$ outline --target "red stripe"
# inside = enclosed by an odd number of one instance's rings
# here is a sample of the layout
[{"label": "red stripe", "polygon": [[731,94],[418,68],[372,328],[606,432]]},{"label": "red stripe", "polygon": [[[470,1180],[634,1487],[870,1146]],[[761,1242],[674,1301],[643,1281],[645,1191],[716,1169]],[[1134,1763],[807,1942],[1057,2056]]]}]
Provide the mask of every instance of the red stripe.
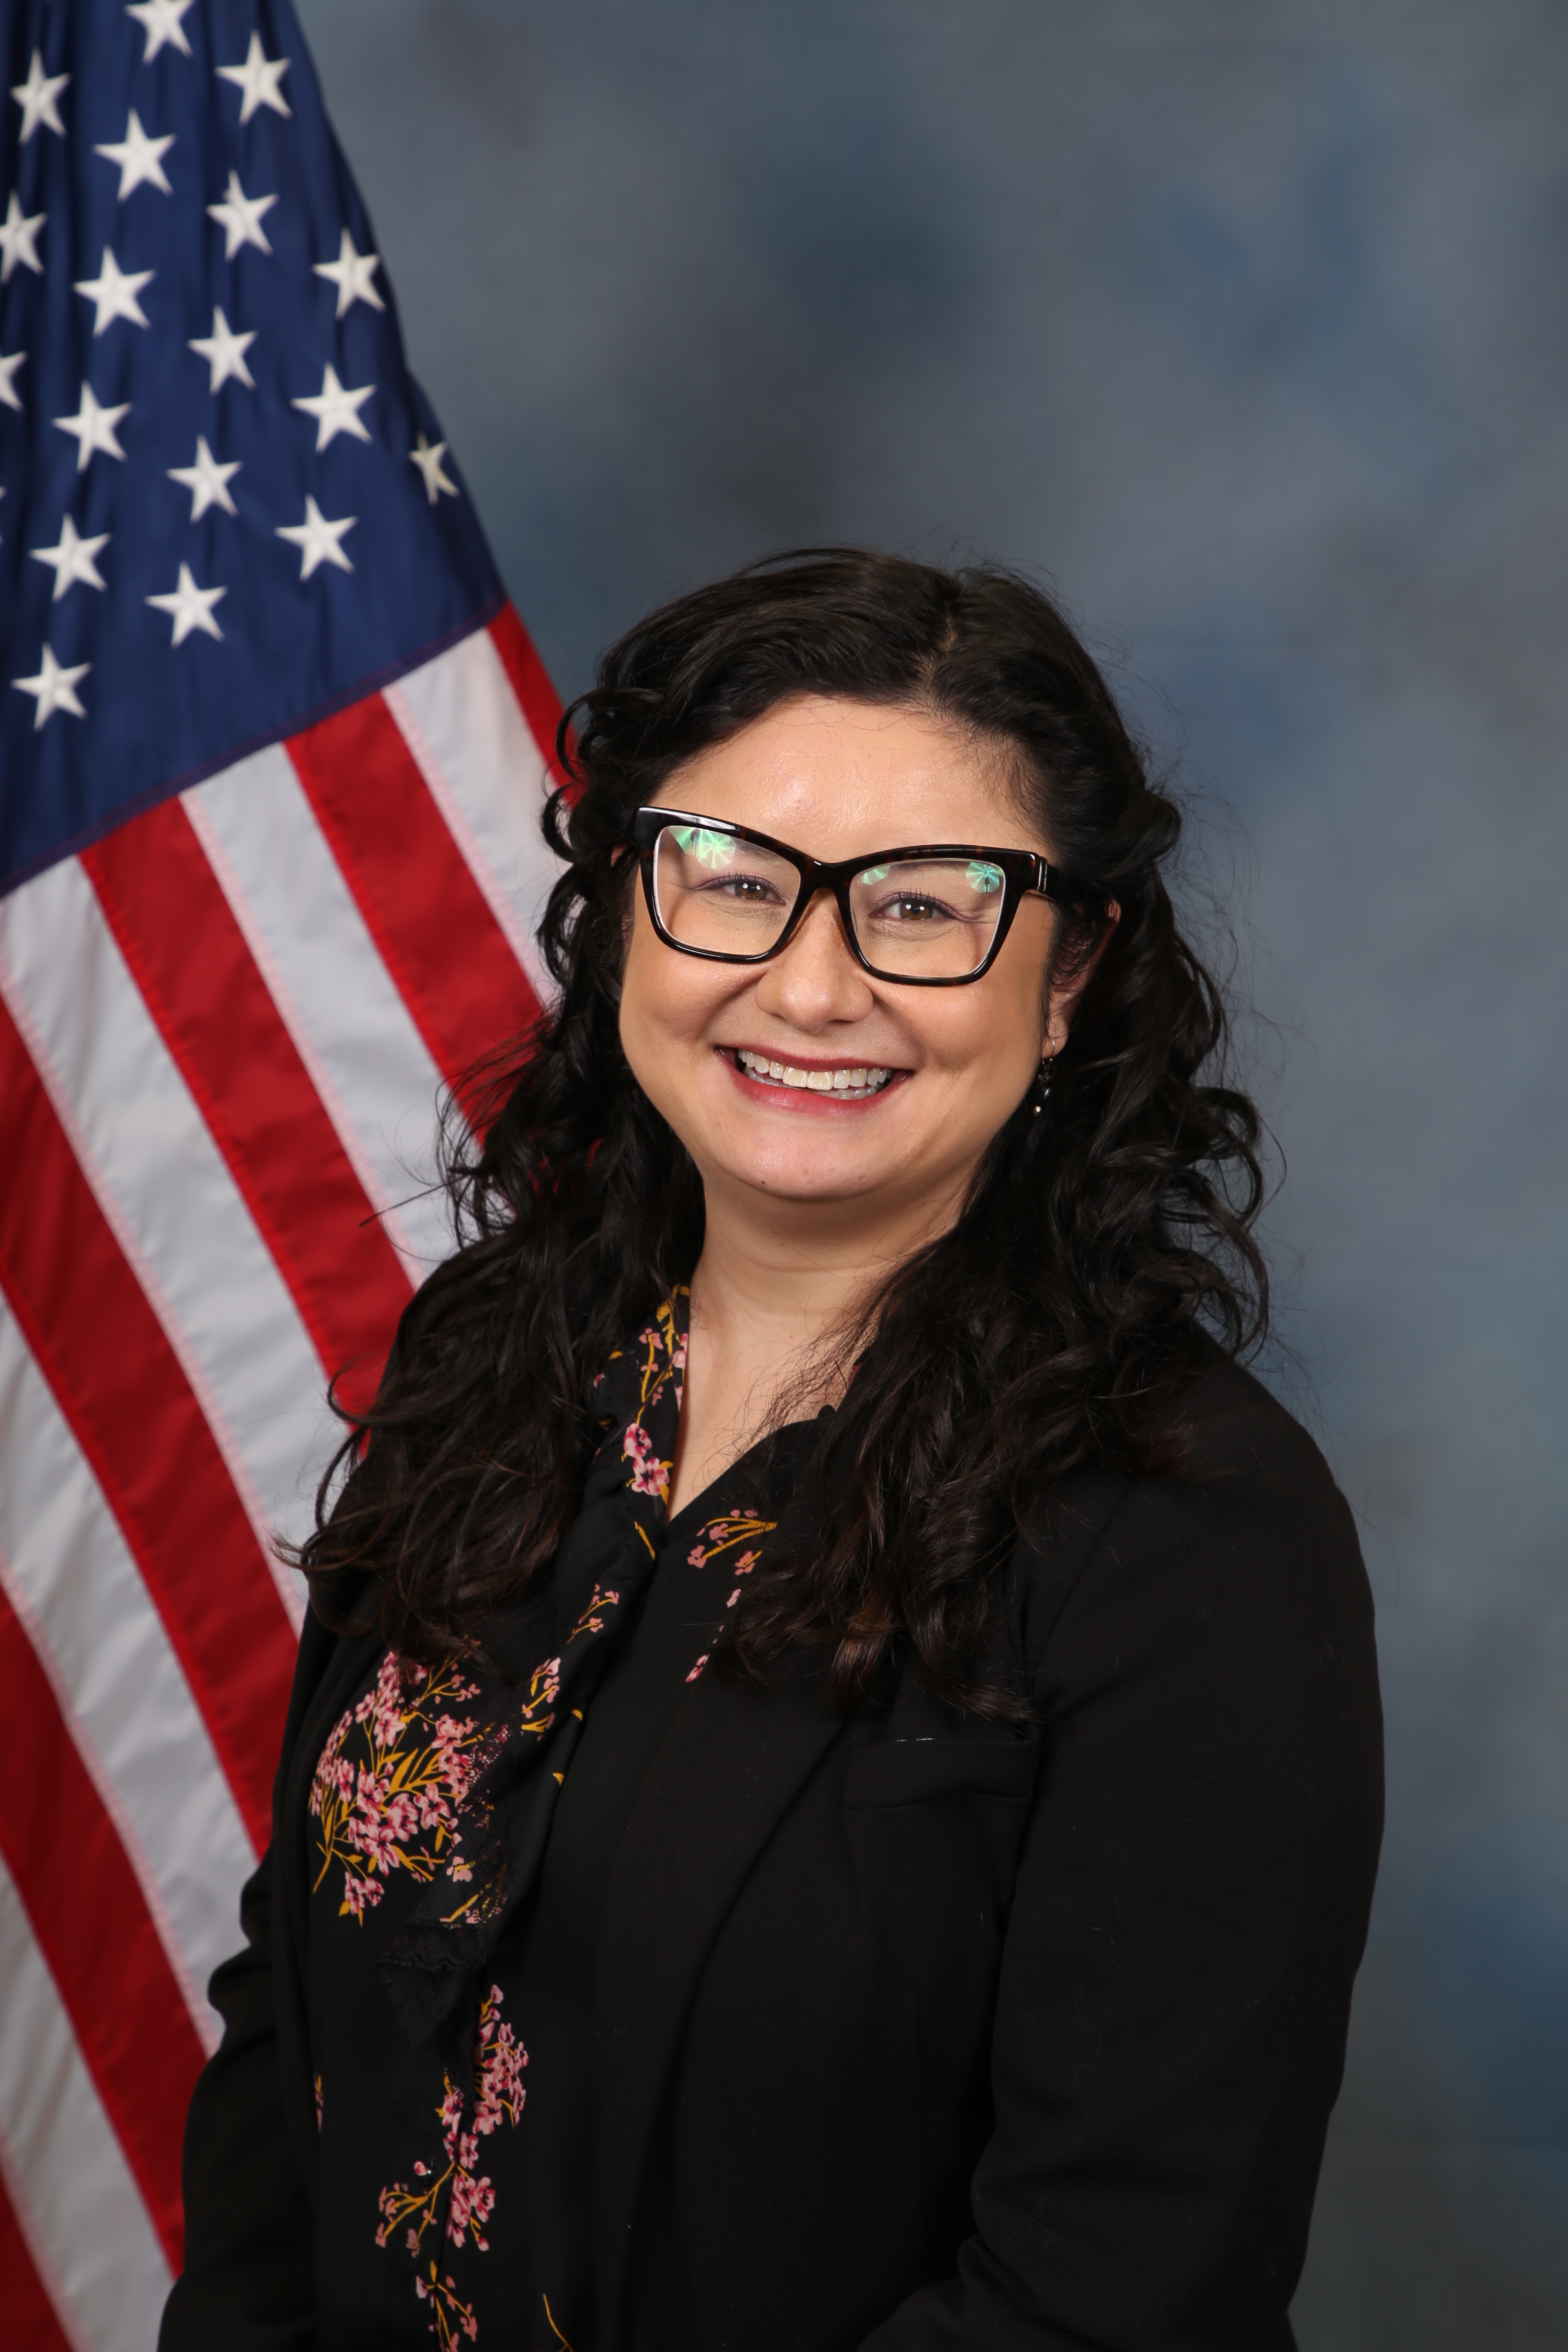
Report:
[{"label": "red stripe", "polygon": [[563,709],[548,674],[514,607],[508,603],[488,629],[548,770],[555,769],[557,733]]},{"label": "red stripe", "polygon": [[181,803],[172,800],[127,824],[81,856],[130,969],[287,1283],[328,1374],[356,1365],[353,1393],[370,1393],[412,1285],[349,1160]]},{"label": "red stripe", "polygon": [[455,1088],[475,1065],[538,1015],[538,1001],[448,829],[397,726],[381,696],[370,697],[291,740],[287,748],[345,880],[434,1061]]},{"label": "red stripe", "polygon": [[0,2280],[4,2281],[6,2344],[12,2352],[72,2352],[72,2347],[57,2317],[53,2302],[39,2274],[14,2207],[0,2179]]},{"label": "red stripe", "polygon": [[226,1466],[181,1366],[89,1187],[9,1011],[0,1004],[0,1120],[11,1178],[0,1186],[0,1286],[131,1547],[187,1676],[258,1851],[268,1836],[269,1792],[292,1671],[295,1639]]},{"label": "red stripe", "polygon": [[83,2058],[103,2101],[173,2268],[179,2271],[182,2249],[180,2162],[184,2114],[204,2058],[200,2043],[121,1841],[78,1752],[31,1643],[5,1596],[0,1598],[0,1849],[70,2019]]}]

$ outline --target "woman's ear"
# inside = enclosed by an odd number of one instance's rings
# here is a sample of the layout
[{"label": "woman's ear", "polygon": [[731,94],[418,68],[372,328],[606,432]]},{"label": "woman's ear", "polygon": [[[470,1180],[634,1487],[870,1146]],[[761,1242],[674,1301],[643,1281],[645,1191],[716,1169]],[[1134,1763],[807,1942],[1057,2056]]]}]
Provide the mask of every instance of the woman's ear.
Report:
[{"label": "woman's ear", "polygon": [[1053,972],[1047,989],[1047,1019],[1043,1052],[1052,1058],[1065,1048],[1077,1007],[1112,938],[1121,915],[1118,901],[1105,901],[1101,929],[1091,945],[1070,958],[1064,971]]}]

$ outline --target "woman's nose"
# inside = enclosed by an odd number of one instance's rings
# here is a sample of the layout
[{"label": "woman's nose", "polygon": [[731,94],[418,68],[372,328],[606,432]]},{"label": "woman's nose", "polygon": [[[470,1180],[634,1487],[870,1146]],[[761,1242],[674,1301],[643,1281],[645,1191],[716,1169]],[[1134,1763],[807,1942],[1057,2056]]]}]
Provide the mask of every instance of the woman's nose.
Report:
[{"label": "woman's nose", "polygon": [[829,893],[820,892],[788,946],[764,970],[755,991],[759,1010],[778,1013],[795,1026],[810,1032],[837,1021],[863,1019],[874,1002],[866,976],[850,951],[837,906]]}]

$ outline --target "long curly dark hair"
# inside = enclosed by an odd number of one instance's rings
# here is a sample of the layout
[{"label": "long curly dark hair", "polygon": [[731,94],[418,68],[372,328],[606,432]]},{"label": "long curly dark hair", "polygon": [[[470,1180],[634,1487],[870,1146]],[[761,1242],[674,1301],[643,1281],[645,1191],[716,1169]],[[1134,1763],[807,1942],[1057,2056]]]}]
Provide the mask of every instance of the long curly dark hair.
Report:
[{"label": "long curly dark hair", "polygon": [[1256,1343],[1267,1321],[1267,1271],[1250,1229],[1263,1198],[1258,1114],[1223,1077],[1227,1024],[1219,988],[1179,929],[1162,872],[1181,831],[1178,809],[1152,782],[1102,674],[1050,597],[1017,573],[981,563],[953,572],[885,554],[832,548],[781,555],[665,605],[614,645],[563,724],[558,751],[567,780],[548,803],[544,831],[566,864],[550,900],[542,942],[560,998],[448,1128],[445,1166],[460,1244],[405,1308],[375,1402],[351,1424],[300,1558],[321,1606],[335,1570],[367,1566],[379,1573],[385,1637],[402,1654],[431,1663],[479,1643],[487,1619],[547,1572],[599,1438],[589,1391],[607,1355],[696,1265],[703,1234],[702,1187],[686,1150],[633,1079],[618,1035],[633,815],[682,763],[795,695],[847,697],[934,714],[1007,753],[1017,790],[1063,866],[1091,896],[1060,938],[1058,959],[1100,952],[1056,1069],[1045,1116],[1023,1103],[994,1139],[957,1223],[889,1279],[855,1335],[856,1374],[816,1448],[821,1533],[806,1556],[761,1566],[724,1629],[714,1666],[763,1676],[788,1644],[826,1644],[836,1695],[848,1704],[901,1645],[953,1701],[1005,1716],[1017,1703],[977,1665],[981,1633],[1019,1516],[1049,1484],[1090,1463],[1135,1475],[1180,1470],[1179,1391],[1203,1363]]}]

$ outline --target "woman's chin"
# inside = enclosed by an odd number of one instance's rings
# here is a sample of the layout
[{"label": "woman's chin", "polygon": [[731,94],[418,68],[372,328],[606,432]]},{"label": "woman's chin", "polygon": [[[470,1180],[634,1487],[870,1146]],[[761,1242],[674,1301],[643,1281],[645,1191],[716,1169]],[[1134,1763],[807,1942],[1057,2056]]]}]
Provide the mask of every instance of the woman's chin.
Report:
[{"label": "woman's chin", "polygon": [[904,1192],[908,1179],[907,1162],[900,1154],[895,1160],[883,1151],[832,1148],[831,1139],[824,1139],[821,1147],[780,1150],[742,1150],[708,1160],[702,1170],[704,1183],[763,1195],[769,1202],[829,1208],[852,1202],[879,1204]]}]

